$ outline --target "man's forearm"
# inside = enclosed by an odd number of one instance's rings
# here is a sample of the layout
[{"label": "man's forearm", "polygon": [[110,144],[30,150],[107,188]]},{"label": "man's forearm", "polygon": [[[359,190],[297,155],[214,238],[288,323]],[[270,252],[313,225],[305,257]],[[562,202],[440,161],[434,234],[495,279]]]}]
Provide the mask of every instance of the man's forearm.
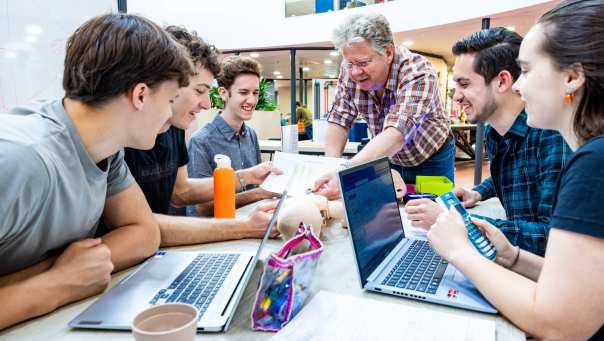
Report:
[{"label": "man's forearm", "polygon": [[496,196],[497,195],[494,184],[491,177],[490,176],[484,180],[479,184],[472,189],[473,190],[477,192],[481,195],[481,201],[484,201],[491,198]]},{"label": "man's forearm", "polygon": [[0,286],[3,286],[20,282],[32,277],[40,274],[46,271],[51,268],[56,258],[56,256],[44,260],[34,265],[27,268],[21,270],[15,273],[5,275],[0,277]]},{"label": "man's forearm", "polygon": [[246,220],[242,218],[226,219],[197,218],[193,217],[171,216],[167,215],[155,214],[160,225],[161,237],[161,246],[164,247],[205,243],[239,239],[250,237],[247,233]]},{"label": "man's forearm", "polygon": [[368,144],[356,155],[350,160],[354,164],[359,164],[377,159],[385,156],[390,157],[397,153],[401,148],[403,140],[403,137],[400,131],[392,127],[391,126],[370,140]]},{"label": "man's forearm", "polygon": [[185,190],[179,193],[175,192],[173,193],[171,201],[173,205],[179,207],[207,202],[213,198],[213,177],[208,177],[206,178],[190,178],[186,179],[187,185]]},{"label": "man's forearm", "polygon": [[269,199],[280,195],[270,192],[266,191],[259,187],[253,189],[239,193],[237,193],[236,198],[236,207],[238,208],[265,199]]},{"label": "man's forearm", "polygon": [[348,137],[348,130],[341,126],[334,123],[328,123],[327,125],[325,139],[325,156],[334,157],[341,157],[347,141]]},{"label": "man's forearm", "polygon": [[[178,194],[174,193],[171,202],[174,206],[180,207],[188,205],[192,205],[208,203],[213,199],[214,192],[213,186],[214,182],[212,177],[206,178],[191,178],[187,179],[188,185],[187,190]],[[252,184],[254,181],[250,178],[254,177],[249,174],[248,168],[237,172],[239,177],[240,175],[246,184]],[[241,181],[236,181],[236,188],[240,188]]]},{"label": "man's forearm", "polygon": [[154,219],[152,224],[148,224],[153,226],[141,225],[130,225],[117,228],[102,236],[103,243],[107,245],[111,251],[111,260],[114,265],[114,273],[137,264],[154,254],[157,250],[160,242],[160,236],[157,224]]},{"label": "man's forearm", "polygon": [[2,309],[0,309],[0,330],[25,320],[51,312],[60,306],[66,304],[71,301],[66,295],[69,290],[60,286],[58,281],[51,272],[45,271],[19,282],[10,282],[12,284],[0,285],[0,301],[2,301]]}]

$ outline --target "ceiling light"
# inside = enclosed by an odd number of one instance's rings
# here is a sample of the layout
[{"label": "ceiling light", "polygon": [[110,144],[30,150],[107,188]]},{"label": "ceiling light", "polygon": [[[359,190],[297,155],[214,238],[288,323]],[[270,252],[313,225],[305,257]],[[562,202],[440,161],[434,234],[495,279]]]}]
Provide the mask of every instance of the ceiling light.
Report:
[{"label": "ceiling light", "polygon": [[259,53],[253,52],[254,53],[250,53],[250,57],[254,58],[258,58],[259,57]]},{"label": "ceiling light", "polygon": [[278,75],[277,78],[279,79],[283,79],[283,76],[282,75]]},{"label": "ceiling light", "polygon": [[339,53],[337,51],[333,51],[329,53],[329,55],[334,57],[339,56]]},{"label": "ceiling light", "polygon": [[308,67],[304,67],[301,69],[305,72],[311,71],[310,70],[310,68]]},{"label": "ceiling light", "polygon": [[409,47],[415,44],[414,43],[414,42],[410,40],[406,40],[408,41],[404,41],[402,44],[407,47]]},{"label": "ceiling light", "polygon": [[25,36],[24,40],[29,43],[35,43],[37,41],[37,37],[32,35],[27,35],[29,36]]},{"label": "ceiling light", "polygon": [[337,77],[334,75],[327,75],[329,76],[327,77],[332,79]]},{"label": "ceiling light", "polygon": [[329,65],[333,63],[332,60],[328,59],[326,59],[325,61],[324,59],[324,64],[325,64]]},{"label": "ceiling light", "polygon": [[279,75],[282,73],[279,71],[274,71],[273,74],[275,75]]}]

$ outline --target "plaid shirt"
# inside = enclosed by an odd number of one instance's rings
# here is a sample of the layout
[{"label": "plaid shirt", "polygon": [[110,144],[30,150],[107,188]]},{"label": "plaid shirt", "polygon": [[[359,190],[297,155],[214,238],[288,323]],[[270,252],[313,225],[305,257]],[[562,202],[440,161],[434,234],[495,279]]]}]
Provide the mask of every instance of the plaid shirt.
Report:
[{"label": "plaid shirt", "polygon": [[491,176],[473,189],[481,194],[483,200],[497,196],[505,209],[507,220],[477,216],[488,221],[499,228],[513,244],[523,249],[539,255],[544,255],[557,180],[562,170],[572,153],[560,134],[555,131],[531,128],[526,124],[527,116],[523,110],[519,115],[510,130],[502,138],[490,125],[485,128],[486,146],[490,161]]},{"label": "plaid shirt", "polygon": [[450,132],[450,123],[442,105],[436,72],[430,63],[426,58],[403,47],[398,47],[395,52],[382,98],[378,98],[376,91],[362,91],[349,76],[345,61],[341,64],[339,79],[334,102],[329,114],[328,122],[334,123],[349,129],[359,114],[366,120],[372,136],[376,136],[388,127],[393,127],[399,130],[405,139],[400,151],[392,157],[392,162],[406,167],[418,166],[439,150],[445,142]]}]

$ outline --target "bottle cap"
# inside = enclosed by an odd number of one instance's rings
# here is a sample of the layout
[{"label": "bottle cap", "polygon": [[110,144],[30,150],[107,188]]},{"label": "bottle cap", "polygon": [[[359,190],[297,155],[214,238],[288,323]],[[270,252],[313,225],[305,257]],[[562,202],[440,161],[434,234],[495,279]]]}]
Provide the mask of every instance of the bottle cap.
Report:
[{"label": "bottle cap", "polygon": [[218,168],[231,168],[231,160],[228,156],[221,154],[216,154],[214,158],[215,163],[216,163]]}]

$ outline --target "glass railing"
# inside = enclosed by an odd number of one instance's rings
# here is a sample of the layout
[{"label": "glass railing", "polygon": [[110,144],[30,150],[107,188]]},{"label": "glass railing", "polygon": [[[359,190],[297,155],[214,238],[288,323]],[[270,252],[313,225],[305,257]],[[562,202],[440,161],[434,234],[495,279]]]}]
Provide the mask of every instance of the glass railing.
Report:
[{"label": "glass railing", "polygon": [[285,16],[289,17],[323,13],[337,10],[341,10],[350,8],[354,8],[377,4],[397,0],[322,0],[285,0]]}]

